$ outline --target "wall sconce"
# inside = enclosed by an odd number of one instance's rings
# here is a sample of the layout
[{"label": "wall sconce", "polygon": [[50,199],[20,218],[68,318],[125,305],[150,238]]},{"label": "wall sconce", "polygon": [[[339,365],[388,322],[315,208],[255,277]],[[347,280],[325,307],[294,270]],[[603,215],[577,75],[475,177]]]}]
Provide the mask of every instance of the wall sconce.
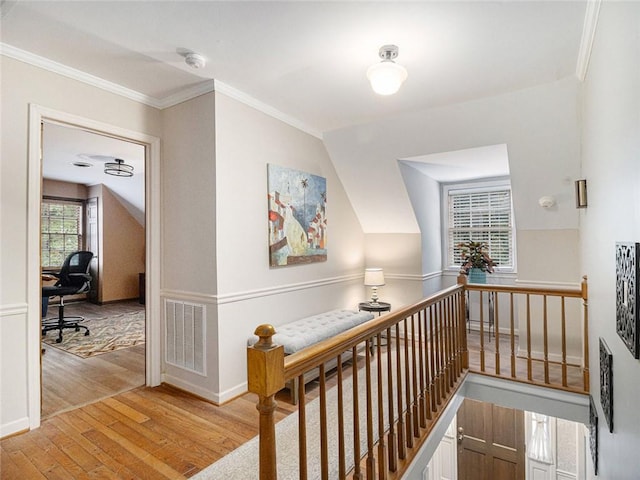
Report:
[{"label": "wall sconce", "polygon": [[587,197],[587,182],[585,178],[580,180],[576,180],[575,183],[576,208],[586,208],[588,204]]},{"label": "wall sconce", "polygon": [[377,287],[385,285],[384,273],[382,268],[367,268],[365,271],[364,281],[364,285],[372,287],[371,305],[378,305]]}]

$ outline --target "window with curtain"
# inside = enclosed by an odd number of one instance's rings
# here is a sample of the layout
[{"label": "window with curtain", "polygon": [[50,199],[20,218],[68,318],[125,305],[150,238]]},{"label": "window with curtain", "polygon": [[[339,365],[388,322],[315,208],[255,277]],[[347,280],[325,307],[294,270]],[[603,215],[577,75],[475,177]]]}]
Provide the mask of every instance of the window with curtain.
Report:
[{"label": "window with curtain", "polygon": [[514,269],[514,234],[511,194],[511,188],[507,185],[489,187],[465,188],[447,187],[447,249],[447,262],[449,269],[461,266],[460,249],[457,245],[470,241],[486,243],[489,249],[489,256],[497,262],[498,269]]},{"label": "window with curtain", "polygon": [[61,267],[66,257],[71,253],[83,249],[83,201],[52,199],[46,199],[42,201],[41,212],[41,265],[45,268],[57,268]]}]

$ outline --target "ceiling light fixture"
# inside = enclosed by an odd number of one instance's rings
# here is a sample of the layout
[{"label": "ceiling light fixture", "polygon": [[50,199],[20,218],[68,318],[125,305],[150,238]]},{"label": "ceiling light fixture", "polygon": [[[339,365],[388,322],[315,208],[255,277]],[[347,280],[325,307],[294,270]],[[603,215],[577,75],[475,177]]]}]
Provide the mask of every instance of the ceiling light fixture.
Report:
[{"label": "ceiling light fixture", "polygon": [[129,177],[133,176],[133,171],[134,167],[130,165],[124,163],[124,160],[116,158],[114,162],[109,162],[105,164],[104,173],[115,176],[125,177]]},{"label": "ceiling light fixture", "polygon": [[407,71],[404,67],[394,62],[394,60],[398,55],[398,47],[395,45],[383,45],[379,51],[379,55],[382,60],[381,62],[371,66],[367,71],[367,77],[371,84],[372,89],[377,93],[381,95],[391,95],[397,92],[402,84],[408,76]]},{"label": "ceiling light fixture", "polygon": [[199,54],[194,52],[190,52],[185,55],[185,60],[186,64],[195,69],[203,68],[206,64],[206,60],[203,56]]}]

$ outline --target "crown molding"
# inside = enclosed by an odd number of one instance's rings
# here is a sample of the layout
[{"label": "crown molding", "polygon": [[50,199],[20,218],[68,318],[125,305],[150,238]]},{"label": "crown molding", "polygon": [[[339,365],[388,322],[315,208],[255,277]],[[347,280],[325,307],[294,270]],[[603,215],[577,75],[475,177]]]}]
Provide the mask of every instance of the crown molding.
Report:
[{"label": "crown molding", "polygon": [[576,70],[576,76],[581,82],[585,80],[587,72],[594,41],[601,3],[601,0],[590,0],[587,2],[580,48],[578,55]]},{"label": "crown molding", "polygon": [[4,43],[0,43],[0,53],[3,55],[63,76],[82,82],[152,107],[159,108],[159,101],[155,98],[141,93],[79,70],[23,50]]},{"label": "crown molding", "polygon": [[322,140],[322,133],[297,119],[240,91],[222,82],[215,80],[215,89],[216,91],[247,105],[256,109],[293,127],[317,138]]},{"label": "crown molding", "polygon": [[178,91],[168,96],[161,98],[153,97],[125,87],[79,70],[12,46],[5,43],[0,43],[0,54],[52,72],[124,97],[160,110],[173,106],[204,94],[216,91],[236,100],[317,138],[322,140],[322,133],[295,118],[228,85],[217,80],[210,79]]},{"label": "crown molding", "polygon": [[214,80],[205,80],[205,81],[178,91],[157,101],[157,108],[162,109],[168,108],[192,99],[204,94],[206,94],[214,91]]}]

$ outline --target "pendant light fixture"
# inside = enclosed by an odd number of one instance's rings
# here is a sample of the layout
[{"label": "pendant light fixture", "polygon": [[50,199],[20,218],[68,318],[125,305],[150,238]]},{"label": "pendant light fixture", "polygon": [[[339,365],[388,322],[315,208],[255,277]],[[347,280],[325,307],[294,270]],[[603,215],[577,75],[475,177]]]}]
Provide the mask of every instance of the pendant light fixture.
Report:
[{"label": "pendant light fixture", "polygon": [[109,162],[105,163],[104,173],[115,176],[124,177],[129,177],[133,176],[133,166],[124,163],[124,160],[116,158],[114,162]]},{"label": "pendant light fixture", "polygon": [[381,95],[391,95],[396,93],[407,77],[407,70],[402,66],[393,61],[398,55],[398,47],[395,45],[383,45],[379,51],[379,55],[382,60],[381,62],[371,66],[367,71],[367,77],[371,84],[373,91]]}]

